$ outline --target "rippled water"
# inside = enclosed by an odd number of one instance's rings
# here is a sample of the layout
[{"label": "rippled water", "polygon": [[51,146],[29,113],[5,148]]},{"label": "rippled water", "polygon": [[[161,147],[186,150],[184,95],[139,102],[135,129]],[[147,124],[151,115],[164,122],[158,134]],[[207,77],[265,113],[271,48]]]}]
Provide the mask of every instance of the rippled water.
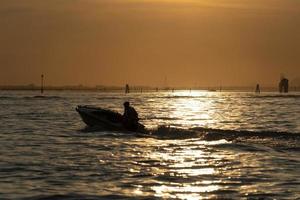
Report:
[{"label": "rippled water", "polygon": [[[250,93],[185,91],[170,93],[166,92],[133,94],[89,92],[53,91],[46,93],[45,97],[38,97],[36,92],[24,91],[0,91],[0,199],[141,199],[145,198],[204,199],[226,198],[231,199],[300,199],[300,93],[292,93],[285,95],[274,93],[264,93],[257,95]],[[149,136],[116,132],[104,132],[87,129],[74,109],[78,104],[96,105],[122,112],[122,102],[128,99],[139,112],[143,123],[154,132]],[[159,124],[166,126],[158,128]]]}]

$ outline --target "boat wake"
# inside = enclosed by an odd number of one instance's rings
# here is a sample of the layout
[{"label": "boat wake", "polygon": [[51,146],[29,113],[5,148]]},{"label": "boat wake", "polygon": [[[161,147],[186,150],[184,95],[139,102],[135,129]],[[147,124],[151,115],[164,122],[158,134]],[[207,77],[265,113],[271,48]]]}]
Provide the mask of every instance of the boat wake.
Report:
[{"label": "boat wake", "polygon": [[205,128],[199,127],[187,129],[175,128],[165,126],[161,126],[156,129],[150,130],[150,134],[157,137],[161,139],[183,139],[196,138],[200,138],[204,140],[216,140],[225,139],[229,141],[233,141],[249,139],[254,139],[258,140],[269,139],[292,140],[300,140],[300,133],[277,132],[265,131],[261,132],[249,131],[227,130],[217,129]]},{"label": "boat wake", "polygon": [[[296,150],[300,150],[300,147],[297,147],[297,144],[300,139],[300,134],[298,133],[281,132],[261,131],[263,132],[249,131],[228,130],[205,128],[199,127],[187,129],[178,128],[166,126],[160,126],[155,129],[148,129],[146,133],[141,133],[113,131],[108,131],[100,127],[86,127],[80,131],[86,133],[90,132],[97,133],[101,134],[102,136],[123,137],[129,136],[140,137],[152,137],[158,139],[164,140],[177,139],[199,139],[207,141],[221,140],[224,139],[227,141],[242,142],[256,142],[263,143],[265,142],[270,143],[272,140],[274,144],[279,142],[277,141],[285,141],[289,143],[290,147]],[[292,145],[293,142],[296,145]]]}]

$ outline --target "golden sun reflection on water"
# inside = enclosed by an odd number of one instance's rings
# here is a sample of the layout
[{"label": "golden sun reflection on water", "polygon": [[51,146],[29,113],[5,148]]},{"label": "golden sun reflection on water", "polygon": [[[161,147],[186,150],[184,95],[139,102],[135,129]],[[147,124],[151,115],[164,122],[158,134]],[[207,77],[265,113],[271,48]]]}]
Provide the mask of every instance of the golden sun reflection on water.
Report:
[{"label": "golden sun reflection on water", "polygon": [[[190,140],[173,141],[169,140],[165,142],[166,146],[162,145],[159,149],[161,151],[153,151],[147,155],[148,159],[153,160],[159,160],[166,167],[160,170],[156,168],[152,171],[157,175],[161,176],[159,184],[151,187],[154,192],[156,197],[163,198],[190,199],[201,199],[208,196],[210,192],[220,190],[224,187],[221,180],[216,180],[215,177],[220,173],[216,168],[221,160],[227,160],[226,156],[213,151],[210,145],[229,143],[225,140],[213,141],[214,142],[206,141],[198,141],[194,139],[188,139]],[[176,144],[179,148],[168,148]]]},{"label": "golden sun reflection on water", "polygon": [[187,184],[183,184],[182,186],[168,186],[164,185],[160,186],[155,186],[151,188],[156,192],[155,196],[165,198],[169,198],[188,199],[200,199],[204,198],[199,194],[202,193],[215,191],[219,189],[219,186],[215,185],[199,186],[195,186]]},{"label": "golden sun reflection on water", "polygon": [[[170,111],[170,116],[175,119],[178,119],[177,124],[180,124],[181,127],[209,127],[210,124],[219,122],[220,115],[217,112],[217,110],[214,102],[214,98],[210,98],[212,94],[208,92],[202,91],[180,91],[174,93],[174,96],[187,97],[185,98],[180,98],[174,99],[170,105],[172,108]],[[216,92],[212,95],[218,95]]]}]

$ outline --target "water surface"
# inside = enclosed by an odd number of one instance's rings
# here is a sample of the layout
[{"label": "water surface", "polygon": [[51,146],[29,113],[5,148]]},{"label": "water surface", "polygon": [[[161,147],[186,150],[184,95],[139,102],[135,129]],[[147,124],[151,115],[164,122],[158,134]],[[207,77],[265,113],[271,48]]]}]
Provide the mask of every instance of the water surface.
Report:
[{"label": "water surface", "polygon": [[[0,199],[125,199],[163,198],[172,199],[214,199],[219,198],[242,199],[296,199],[300,197],[300,93],[292,93],[284,95],[276,93],[262,93],[258,95],[242,92],[211,92],[190,91],[146,93],[134,93],[127,95],[122,93],[102,92],[47,91],[44,97],[39,97],[37,92],[27,91],[0,91]],[[78,104],[87,104],[108,108],[122,112],[122,103],[128,99],[140,113],[141,120],[149,129],[153,129],[153,135],[149,136],[86,129],[75,109]],[[164,124],[164,128],[157,127]]]}]

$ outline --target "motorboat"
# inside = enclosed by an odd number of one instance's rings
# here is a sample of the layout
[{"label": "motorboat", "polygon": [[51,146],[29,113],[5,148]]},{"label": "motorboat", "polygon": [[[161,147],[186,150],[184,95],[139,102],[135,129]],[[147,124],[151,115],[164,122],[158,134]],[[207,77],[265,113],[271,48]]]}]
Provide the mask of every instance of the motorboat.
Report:
[{"label": "motorboat", "polygon": [[[79,105],[76,107],[76,111],[78,112],[82,119],[85,124],[90,127],[98,127],[104,130],[115,131],[129,131],[124,127],[123,122],[123,116],[119,113],[112,110],[102,108],[93,106],[83,105]],[[140,123],[138,123],[138,128],[136,132],[143,133],[147,132],[146,131],[145,126]]]}]

